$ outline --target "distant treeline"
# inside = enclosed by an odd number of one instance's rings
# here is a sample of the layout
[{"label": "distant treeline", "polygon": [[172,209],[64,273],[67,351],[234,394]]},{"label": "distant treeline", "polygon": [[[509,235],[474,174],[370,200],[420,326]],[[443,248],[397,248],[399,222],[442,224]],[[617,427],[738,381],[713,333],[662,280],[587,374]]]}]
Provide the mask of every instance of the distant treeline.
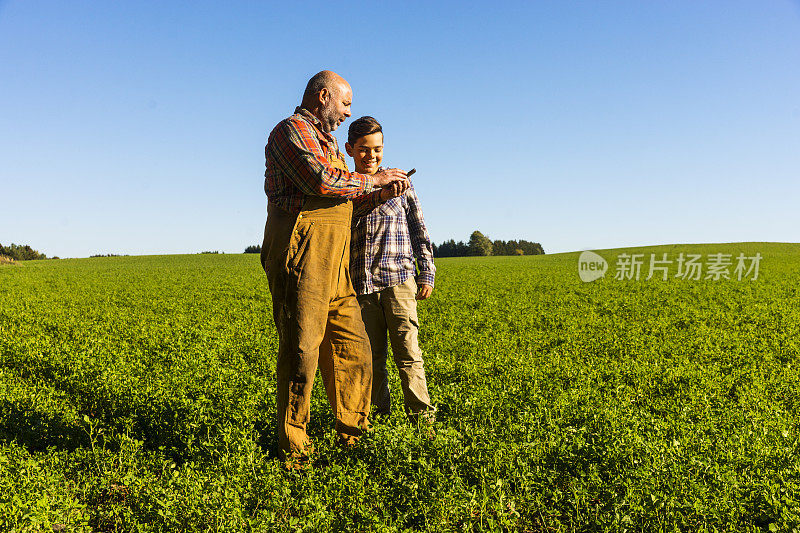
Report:
[{"label": "distant treeline", "polygon": [[[0,245],[0,256],[4,256],[16,261],[47,259],[47,256],[33,249],[28,245],[20,245],[11,243],[13,244],[6,246]],[[58,257],[53,257],[53,259],[58,259]]]},{"label": "distant treeline", "polygon": [[433,244],[434,257],[490,256],[533,255],[545,254],[541,244],[524,240],[513,240],[507,241],[497,240],[493,241],[478,231],[474,231],[467,243],[460,241],[456,242],[452,239],[443,242],[439,245]]},{"label": "distant treeline", "polygon": [[[432,243],[434,257],[488,256],[534,255],[545,254],[541,244],[524,240],[513,240],[507,241],[497,240],[493,241],[478,231],[474,231],[466,244],[462,241],[457,242],[452,239],[445,241],[439,245]],[[261,253],[261,245],[246,246],[244,253]]]}]

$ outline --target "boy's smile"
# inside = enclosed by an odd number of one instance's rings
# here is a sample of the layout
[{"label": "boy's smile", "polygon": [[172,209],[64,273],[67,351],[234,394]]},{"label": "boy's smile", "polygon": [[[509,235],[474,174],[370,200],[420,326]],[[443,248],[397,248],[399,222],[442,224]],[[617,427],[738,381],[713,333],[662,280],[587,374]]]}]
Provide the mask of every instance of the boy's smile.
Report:
[{"label": "boy's smile", "polygon": [[344,145],[349,156],[354,157],[355,170],[360,173],[367,174],[376,174],[382,160],[383,144],[383,132],[377,132],[360,137],[356,140],[352,147],[348,142]]}]

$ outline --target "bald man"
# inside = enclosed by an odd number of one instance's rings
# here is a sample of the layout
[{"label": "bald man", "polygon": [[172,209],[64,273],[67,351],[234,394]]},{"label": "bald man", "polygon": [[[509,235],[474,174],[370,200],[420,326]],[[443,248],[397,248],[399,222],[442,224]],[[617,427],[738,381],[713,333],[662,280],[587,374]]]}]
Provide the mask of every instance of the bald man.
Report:
[{"label": "bald man", "polygon": [[371,209],[387,197],[401,195],[408,186],[406,174],[398,169],[389,169],[370,175],[349,171],[332,132],[351,115],[352,89],[342,77],[332,71],[322,71],[309,80],[300,105],[293,115],[277,124],[270,134],[266,148],[265,189],[269,202],[261,259],[268,281],[273,303],[273,315],[279,338],[277,365],[277,425],[279,454],[286,459],[306,460],[313,449],[306,430],[310,417],[310,400],[315,373],[319,367],[336,423],[336,430],[341,442],[353,443],[368,425],[372,378],[371,351],[348,270],[352,199],[369,193],[365,200],[360,200],[363,209]]}]

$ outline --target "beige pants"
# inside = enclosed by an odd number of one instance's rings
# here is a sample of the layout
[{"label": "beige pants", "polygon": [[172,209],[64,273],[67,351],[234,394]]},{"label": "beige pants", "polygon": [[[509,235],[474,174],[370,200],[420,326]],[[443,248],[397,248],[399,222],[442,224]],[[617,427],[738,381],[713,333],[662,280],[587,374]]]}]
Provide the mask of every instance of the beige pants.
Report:
[{"label": "beige pants", "polygon": [[350,201],[330,198],[308,197],[299,216],[295,216],[273,204],[269,204],[262,254],[262,263],[267,275],[273,302],[273,314],[279,337],[277,368],[277,427],[279,448],[283,455],[302,456],[308,454],[310,442],[306,430],[310,417],[310,401],[315,373],[319,367],[336,422],[336,430],[340,438],[348,443],[354,441],[368,424],[372,377],[370,349],[349,273],[349,248],[352,205]]},{"label": "beige pants", "polygon": [[362,316],[371,345],[373,373],[372,401],[378,414],[390,414],[391,406],[387,365],[388,352],[387,333],[391,343],[394,360],[399,372],[406,413],[413,418],[424,413],[429,420],[435,409],[431,404],[428,392],[421,351],[418,344],[418,334],[419,326],[415,299],[417,288],[414,278],[410,277],[405,283],[370,294],[358,296]]}]

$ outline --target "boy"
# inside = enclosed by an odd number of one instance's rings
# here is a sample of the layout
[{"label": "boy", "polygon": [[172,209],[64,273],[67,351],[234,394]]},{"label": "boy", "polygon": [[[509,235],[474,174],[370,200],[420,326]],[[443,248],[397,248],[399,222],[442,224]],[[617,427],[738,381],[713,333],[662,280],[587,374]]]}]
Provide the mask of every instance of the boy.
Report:
[{"label": "boy", "polygon": [[[371,346],[373,361],[372,403],[378,415],[388,415],[391,409],[386,362],[388,354],[387,331],[400,377],[406,413],[411,420],[433,421],[435,409],[429,398],[421,351],[418,345],[418,325],[416,301],[428,298],[433,290],[435,269],[430,238],[424,224],[421,208],[414,188],[412,184],[403,194],[393,197],[389,191],[378,191],[354,200],[354,213],[352,225],[350,272]],[[349,127],[346,151],[354,160],[356,172],[366,174],[378,172],[383,155],[383,135],[381,125],[373,117],[365,116],[354,121]],[[420,272],[415,268],[415,258]]]}]

